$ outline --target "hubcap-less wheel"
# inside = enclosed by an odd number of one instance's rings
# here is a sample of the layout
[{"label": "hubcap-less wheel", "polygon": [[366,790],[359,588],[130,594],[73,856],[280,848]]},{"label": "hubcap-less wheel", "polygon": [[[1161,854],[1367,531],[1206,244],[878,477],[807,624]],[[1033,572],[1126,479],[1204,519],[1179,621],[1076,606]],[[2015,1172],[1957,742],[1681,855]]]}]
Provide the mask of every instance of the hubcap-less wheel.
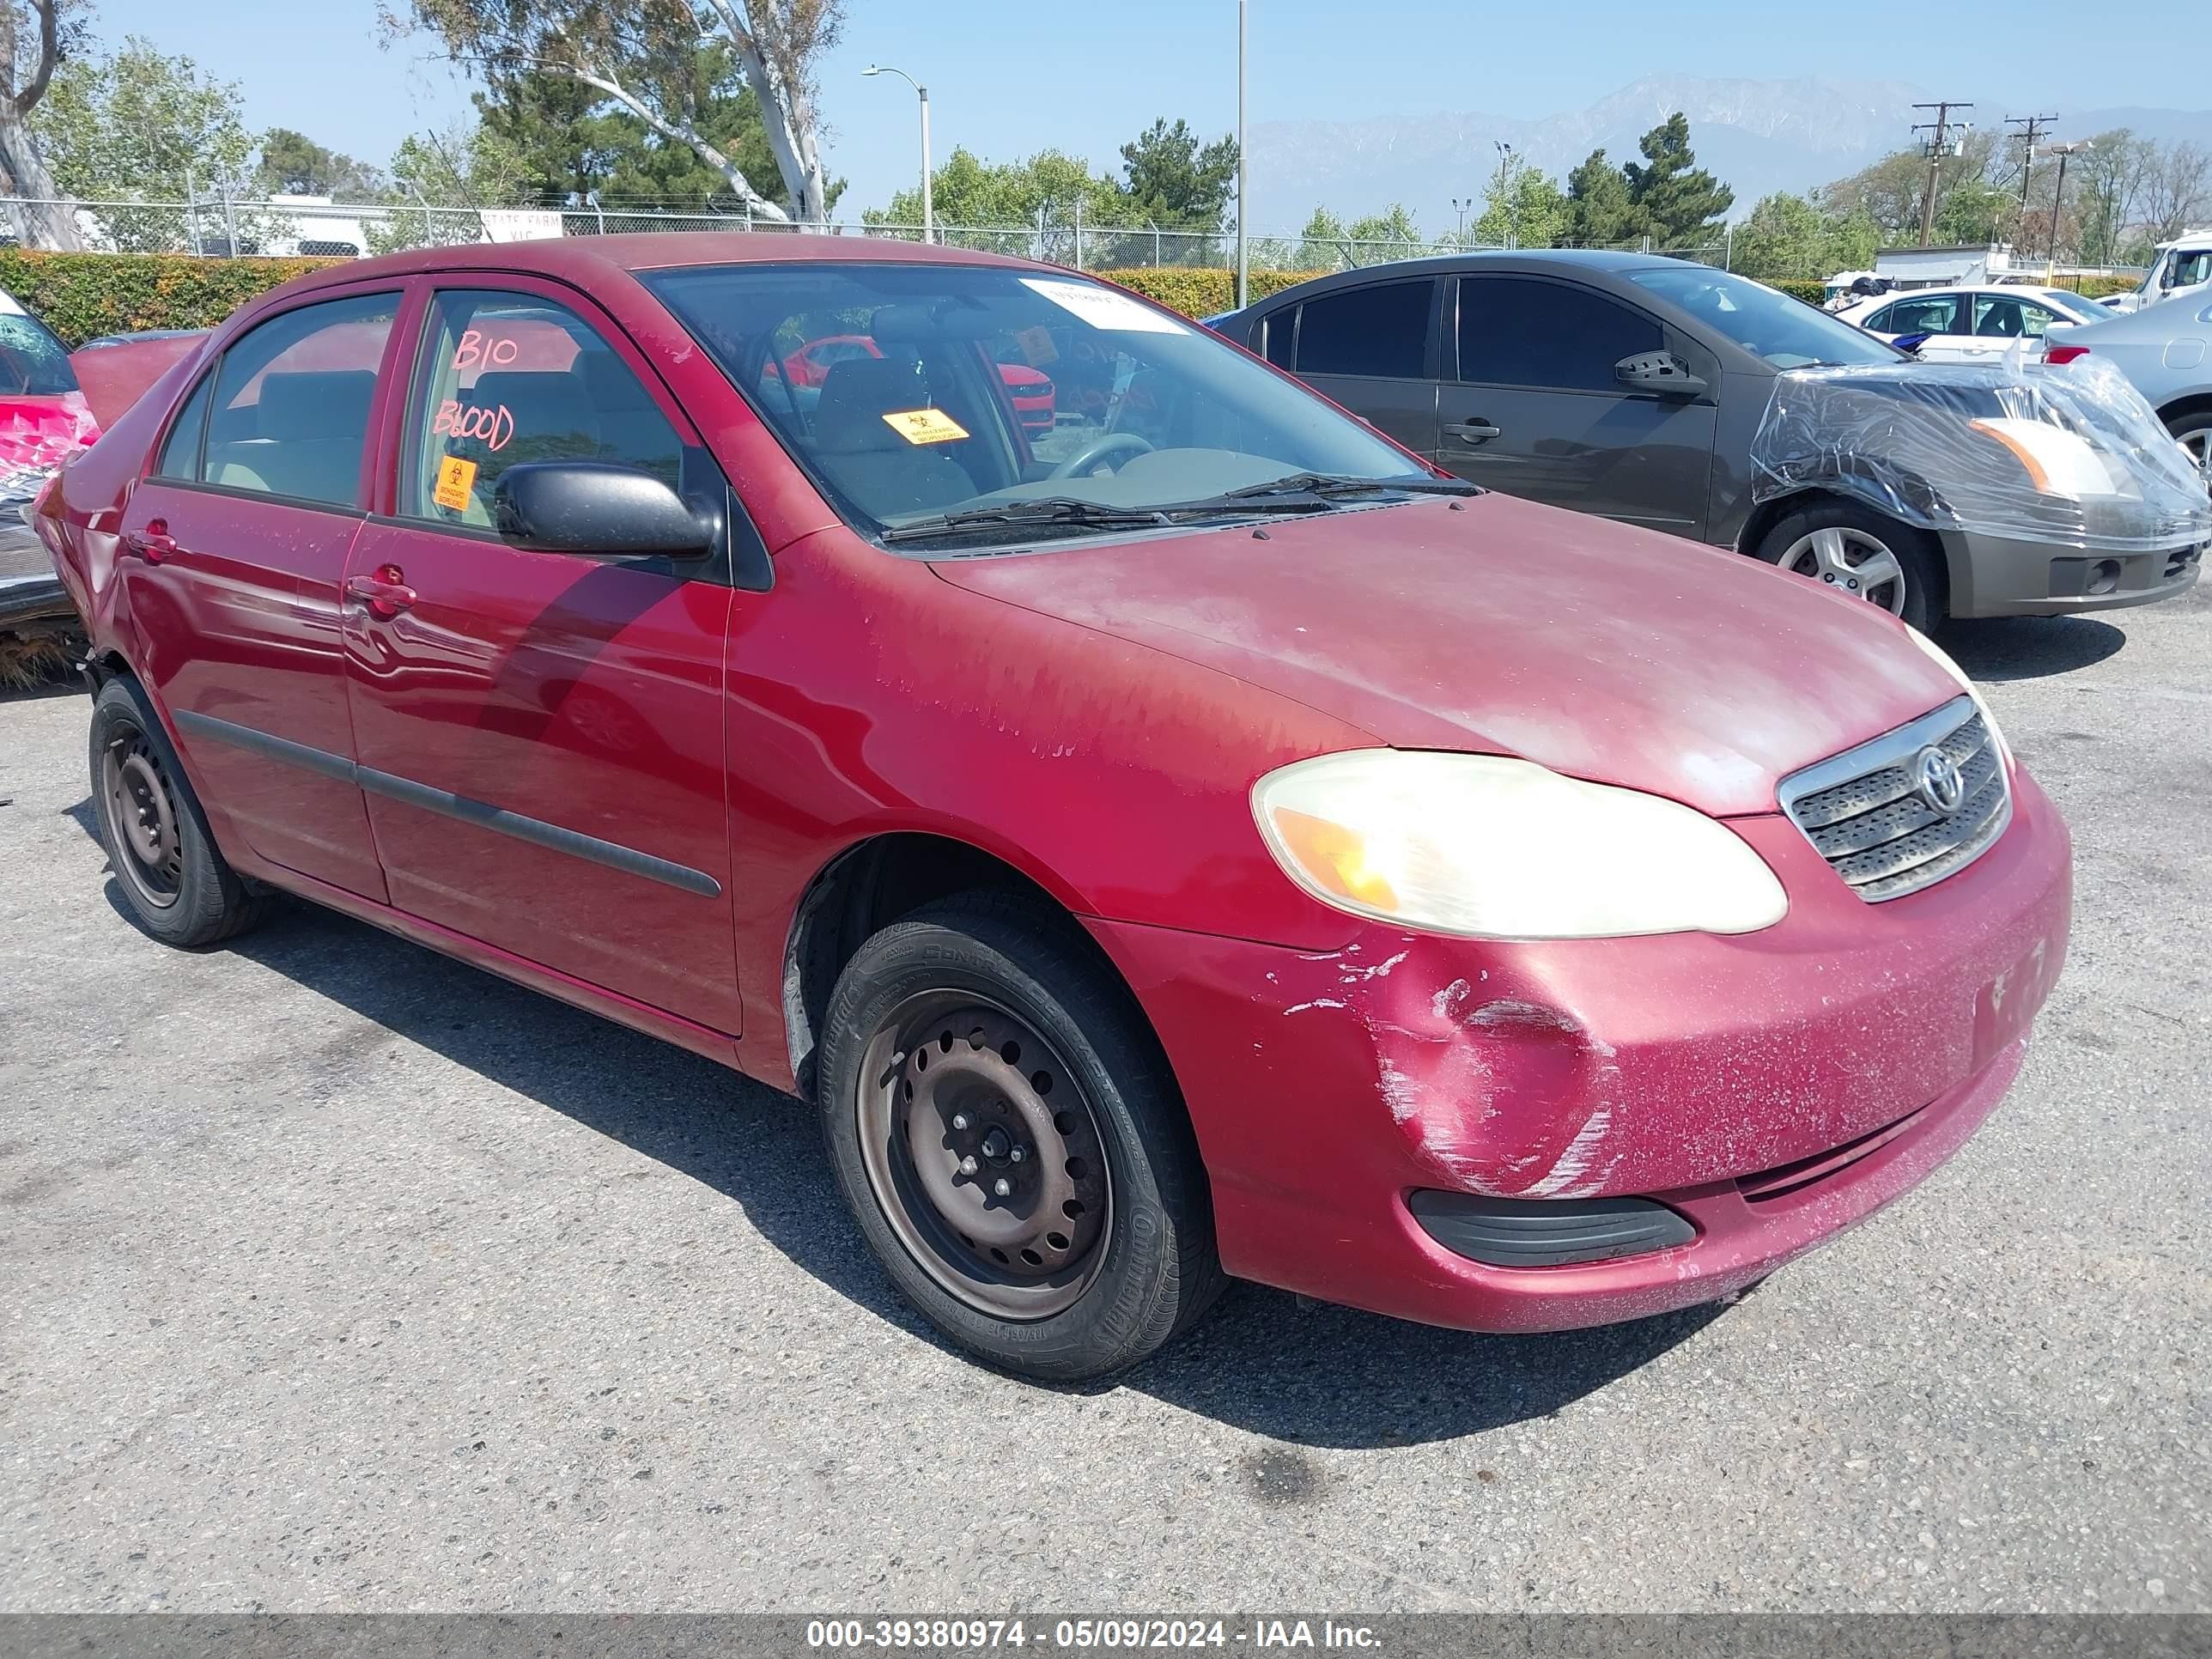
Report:
[{"label": "hubcap-less wheel", "polygon": [[977,1310],[1001,1318],[1038,1319],[1062,1311],[1079,1298],[1100,1269],[1111,1218],[1110,1181],[1097,1123],[1072,1071],[1027,1022],[968,993],[940,992],[910,998],[884,1021],[865,1054],[855,1104],[863,1158],[879,1209],[913,1258],[945,1290]]},{"label": "hubcap-less wheel", "polygon": [[1883,606],[1893,615],[1903,615],[1907,602],[1905,571],[1895,554],[1879,538],[1866,531],[1852,526],[1827,526],[1814,531],[1792,543],[1778,562],[1780,568],[1808,576]]},{"label": "hubcap-less wheel", "polygon": [[159,910],[175,903],[182,882],[183,853],[175,793],[158,757],[142,731],[125,727],[107,746],[102,759],[103,803],[113,843],[121,853],[118,872],[148,906]]},{"label": "hubcap-less wheel", "polygon": [[2173,435],[2192,456],[2200,468],[2212,470],[2212,417],[2191,422]]}]

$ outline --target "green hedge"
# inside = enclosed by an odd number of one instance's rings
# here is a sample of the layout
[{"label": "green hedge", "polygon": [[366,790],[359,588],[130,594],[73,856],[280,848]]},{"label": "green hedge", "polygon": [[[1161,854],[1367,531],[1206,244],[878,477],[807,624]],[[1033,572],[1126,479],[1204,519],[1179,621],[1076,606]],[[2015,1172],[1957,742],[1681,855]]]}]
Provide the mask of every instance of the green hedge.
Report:
[{"label": "green hedge", "polygon": [[73,349],[91,337],[114,332],[212,327],[247,301],[291,278],[337,262],[323,258],[212,258],[196,256],[50,252],[0,249],[0,287],[24,305]]},{"label": "green hedge", "polygon": [[1765,285],[1816,307],[1822,305],[1826,298],[1826,289],[1819,280],[1778,279],[1768,282]]},{"label": "green hedge", "polygon": [[[1179,267],[1138,267],[1094,273],[1105,280],[1113,282],[1195,319],[1235,309],[1235,272],[1224,269]],[[1249,298],[1255,301],[1328,272],[1324,271],[1249,270],[1248,280]]]}]

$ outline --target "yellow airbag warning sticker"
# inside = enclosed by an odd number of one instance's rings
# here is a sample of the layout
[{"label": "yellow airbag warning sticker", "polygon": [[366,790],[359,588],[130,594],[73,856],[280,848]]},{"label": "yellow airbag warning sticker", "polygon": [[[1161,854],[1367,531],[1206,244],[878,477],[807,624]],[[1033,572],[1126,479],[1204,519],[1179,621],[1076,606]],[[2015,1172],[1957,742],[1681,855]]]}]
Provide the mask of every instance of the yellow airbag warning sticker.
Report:
[{"label": "yellow airbag warning sticker", "polygon": [[923,445],[962,440],[970,436],[967,430],[942,411],[933,408],[884,413],[882,419],[910,444]]},{"label": "yellow airbag warning sticker", "polygon": [[478,469],[477,463],[459,458],[446,458],[441,461],[432,500],[438,505],[456,512],[465,512],[470,505],[473,483]]}]

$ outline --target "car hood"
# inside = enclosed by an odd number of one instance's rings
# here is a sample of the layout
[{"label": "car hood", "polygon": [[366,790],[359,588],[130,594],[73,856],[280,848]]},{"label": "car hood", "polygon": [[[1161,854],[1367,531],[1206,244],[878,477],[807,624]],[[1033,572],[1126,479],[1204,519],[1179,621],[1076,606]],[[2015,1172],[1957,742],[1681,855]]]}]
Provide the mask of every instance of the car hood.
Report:
[{"label": "car hood", "polygon": [[1363,728],[1385,745],[1514,754],[1569,775],[1662,794],[1719,816],[1774,811],[1778,778],[1911,720],[1959,694],[1955,682],[1916,648],[1887,613],[1730,552],[1493,494],[1453,505],[1438,499],[1267,523],[1155,538],[1050,544],[1037,552],[938,562],[938,574],[955,586],[1213,667]]}]

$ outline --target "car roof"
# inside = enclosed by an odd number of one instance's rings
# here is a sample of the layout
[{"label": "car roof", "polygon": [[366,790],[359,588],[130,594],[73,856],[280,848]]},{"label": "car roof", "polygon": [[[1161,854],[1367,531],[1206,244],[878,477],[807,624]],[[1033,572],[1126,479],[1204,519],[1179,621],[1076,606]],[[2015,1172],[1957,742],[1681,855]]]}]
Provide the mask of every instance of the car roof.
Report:
[{"label": "car roof", "polygon": [[927,264],[997,265],[1036,270],[1058,269],[1009,256],[878,238],[769,232],[701,232],[623,234],[431,247],[354,259],[296,280],[300,289],[454,270],[508,271],[561,278],[588,289],[595,279],[665,268],[738,264],[806,264],[847,261]]},{"label": "car roof", "polygon": [[[1572,271],[1611,275],[1683,266],[1715,269],[1660,255],[1599,249],[1540,249],[1467,252],[1389,262],[1320,276],[1252,301],[1243,309],[1252,313],[1283,300],[1328,288],[1356,286],[1364,280],[1384,280],[1489,270],[1517,272]],[[1222,314],[1224,319],[1242,314],[1233,312]]]}]

